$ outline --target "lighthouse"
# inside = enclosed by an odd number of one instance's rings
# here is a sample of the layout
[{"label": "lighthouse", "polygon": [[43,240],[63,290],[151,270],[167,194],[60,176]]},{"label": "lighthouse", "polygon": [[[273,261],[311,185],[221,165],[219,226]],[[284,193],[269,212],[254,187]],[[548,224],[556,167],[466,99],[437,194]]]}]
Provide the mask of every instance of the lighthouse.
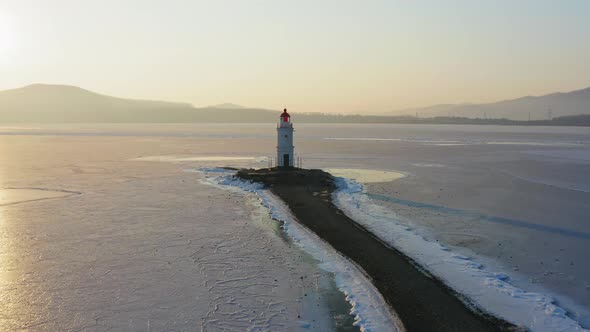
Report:
[{"label": "lighthouse", "polygon": [[283,112],[280,116],[280,120],[277,126],[277,161],[276,165],[279,167],[292,167],[294,164],[294,157],[293,134],[294,129],[290,119],[290,115],[285,108]]}]

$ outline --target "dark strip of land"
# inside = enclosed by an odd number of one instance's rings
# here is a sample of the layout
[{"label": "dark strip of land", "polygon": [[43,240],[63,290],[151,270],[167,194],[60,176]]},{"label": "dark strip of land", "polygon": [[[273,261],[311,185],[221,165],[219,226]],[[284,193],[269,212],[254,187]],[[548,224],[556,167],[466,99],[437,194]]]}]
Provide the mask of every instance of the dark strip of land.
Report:
[{"label": "dark strip of land", "polygon": [[308,170],[294,169],[288,170],[265,169],[261,170],[239,170],[237,177],[263,183],[287,204],[300,223],[312,230],[336,249],[361,267],[372,279],[373,283],[401,319],[407,331],[513,331],[519,329],[510,323],[483,313],[462,301],[458,295],[436,278],[423,271],[408,257],[386,244],[346,215],[332,203],[331,194],[335,189],[332,176],[320,170]]}]

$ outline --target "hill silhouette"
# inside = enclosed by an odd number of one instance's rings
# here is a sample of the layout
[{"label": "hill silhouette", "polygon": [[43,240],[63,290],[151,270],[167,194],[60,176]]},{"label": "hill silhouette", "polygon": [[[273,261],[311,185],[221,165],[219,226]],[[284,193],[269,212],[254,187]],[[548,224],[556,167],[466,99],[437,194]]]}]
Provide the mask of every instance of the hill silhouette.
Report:
[{"label": "hill silhouette", "polygon": [[[78,87],[65,85],[34,84],[22,88],[0,91],[0,123],[118,123],[124,122],[175,123],[206,122],[229,123],[268,123],[277,121],[280,111],[257,108],[250,108],[228,103],[195,109],[191,104],[148,100],[138,100],[113,97],[92,92]],[[447,116],[424,117],[404,116],[352,115],[294,112],[294,119],[300,123],[391,123],[414,124],[467,124],[530,125],[571,125],[586,126],[590,125],[590,111],[585,115],[559,117],[552,120],[516,121],[505,118],[490,119]],[[574,95],[578,100],[585,100],[590,94],[590,89],[577,91]],[[573,95],[553,94],[553,98],[568,99]],[[454,105],[442,105],[438,108],[446,109]],[[460,105],[460,107],[467,107],[472,105]],[[529,99],[539,97],[524,97]]]},{"label": "hill silhouette", "polygon": [[405,114],[414,115],[417,113],[422,117],[446,116],[476,118],[504,118],[514,120],[528,120],[530,115],[530,120],[545,120],[554,117],[585,114],[590,115],[590,88],[568,92],[561,92],[538,96],[528,96],[515,99],[483,104],[446,104],[420,108],[412,108],[386,113],[389,114]]},{"label": "hill silhouette", "polygon": [[59,123],[68,122],[72,123],[115,122],[159,122],[164,123],[187,122],[274,122],[278,116],[278,111],[244,107],[229,103],[200,108],[194,108],[191,104],[148,100],[141,100],[127,99],[103,95],[74,86],[65,85],[33,84],[22,88],[0,91],[0,122],[9,123]]},{"label": "hill silhouette", "polygon": [[168,111],[170,115],[179,114],[192,111],[193,107],[189,104],[144,100],[125,99],[98,94],[78,87],[65,85],[34,84],[22,88],[0,91],[0,121],[7,122],[100,122],[139,121],[143,118],[157,117],[163,119]]}]

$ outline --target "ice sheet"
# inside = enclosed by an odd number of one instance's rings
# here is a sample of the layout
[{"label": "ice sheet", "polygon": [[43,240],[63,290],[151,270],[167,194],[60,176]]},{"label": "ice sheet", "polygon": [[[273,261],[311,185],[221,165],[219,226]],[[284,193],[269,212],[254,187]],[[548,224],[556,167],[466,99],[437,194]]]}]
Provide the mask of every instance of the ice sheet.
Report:
[{"label": "ice sheet", "polygon": [[583,146],[583,144],[574,142],[568,142],[546,141],[487,141],[486,144],[493,145],[513,145],[534,146],[538,146],[559,147],[572,147]]},{"label": "ice sheet", "polygon": [[489,312],[533,331],[585,331],[579,324],[568,316],[566,311],[553,303],[553,299],[547,295],[525,291],[511,285],[508,276],[502,272],[488,271],[476,260],[454,252],[441,244],[427,240],[408,227],[397,221],[394,213],[375,203],[366,195],[362,185],[349,179],[338,178],[337,182],[339,189],[334,195],[335,204],[349,216],[366,227],[383,240],[408,255],[429,271],[440,278],[452,288],[467,297],[472,303]]},{"label": "ice sheet", "polygon": [[53,198],[66,197],[72,195],[80,194],[79,192],[55,189],[43,188],[5,188],[0,190],[0,205],[8,205]]},{"label": "ice sheet", "polygon": [[414,163],[411,165],[415,166],[420,167],[445,167],[445,165],[436,163]]},{"label": "ice sheet", "polygon": [[333,330],[336,322],[332,315],[344,316],[349,327],[353,320],[345,313],[349,307],[343,298],[333,307],[333,294],[340,294],[330,273],[319,269],[316,263],[295,246],[276,234],[275,224],[254,194],[233,193],[197,183],[194,174],[179,172],[178,165],[167,163],[144,163],[126,161],[137,151],[120,137],[105,154],[96,145],[72,143],[71,138],[39,139],[23,136],[12,138],[12,145],[3,140],[0,144],[10,157],[2,160],[2,186],[9,197],[0,208],[0,331],[223,331],[320,331]]},{"label": "ice sheet", "polygon": [[527,154],[543,156],[558,159],[567,159],[585,161],[590,161],[590,148],[586,149],[581,149],[549,150],[545,150],[525,151]]},{"label": "ice sheet", "polygon": [[173,156],[144,156],[142,157],[134,158],[131,160],[140,161],[145,161],[168,162],[184,162],[193,161],[197,162],[201,161],[205,162],[212,161],[253,161],[257,160],[259,161],[263,161],[264,157],[238,156],[191,156],[187,157]]},{"label": "ice sheet", "polygon": [[490,145],[504,145],[527,146],[552,147],[582,147],[588,144],[586,142],[565,141],[547,140],[530,141],[526,140],[502,140],[470,139],[457,140],[435,139],[412,137],[395,137],[391,138],[385,137],[324,137],[325,140],[345,141],[388,142],[408,142],[436,146],[455,146],[481,144]]},{"label": "ice sheet", "polygon": [[387,182],[396,180],[407,176],[405,173],[399,172],[379,170],[368,169],[354,168],[356,169],[348,168],[326,168],[325,171],[331,173],[332,175],[344,177],[353,179],[361,183],[368,183]]}]

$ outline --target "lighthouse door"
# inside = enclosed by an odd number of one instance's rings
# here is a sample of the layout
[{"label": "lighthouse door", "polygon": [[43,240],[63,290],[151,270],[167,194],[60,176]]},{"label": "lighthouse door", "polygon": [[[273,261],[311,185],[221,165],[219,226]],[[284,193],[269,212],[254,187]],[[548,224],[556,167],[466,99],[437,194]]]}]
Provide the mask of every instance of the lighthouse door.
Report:
[{"label": "lighthouse door", "polygon": [[290,165],[289,154],[284,154],[283,157],[283,167],[290,167]]}]

